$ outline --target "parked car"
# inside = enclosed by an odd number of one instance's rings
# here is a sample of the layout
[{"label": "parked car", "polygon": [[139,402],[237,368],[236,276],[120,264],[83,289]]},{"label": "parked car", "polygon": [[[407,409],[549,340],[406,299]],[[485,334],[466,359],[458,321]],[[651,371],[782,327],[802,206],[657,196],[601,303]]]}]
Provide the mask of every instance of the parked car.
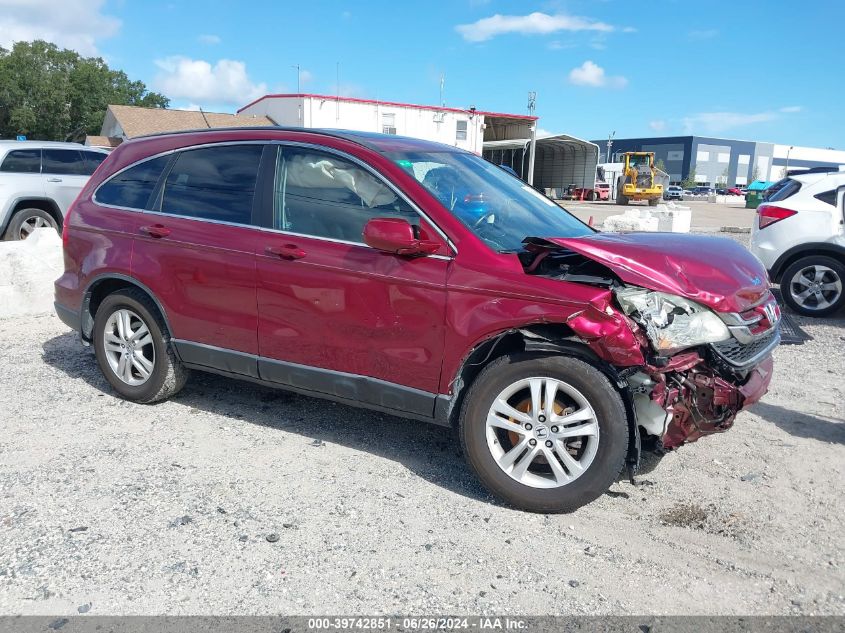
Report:
[{"label": "parked car", "polygon": [[93,348],[104,377],[121,397],[143,403],[169,398],[185,385],[189,370],[207,371],[457,429],[468,463],[487,488],[515,507],[542,512],[570,511],[599,497],[625,467],[633,479],[643,447],[662,452],[730,428],[738,412],[764,395],[771,375],[771,352],[779,341],[777,306],[760,262],[735,241],[687,234],[599,234],[550,200],[477,155],[429,141],[360,132],[250,128],[173,134],[131,140],[119,146],[85,187],[64,224],[65,273],[55,283],[56,313]]},{"label": "parked car", "polygon": [[693,190],[696,196],[706,196],[713,195],[714,191],[712,188],[705,186],[696,186]]},{"label": "parked car", "polygon": [[724,188],[717,188],[716,191],[717,195],[728,195],[728,189]]},{"label": "parked car", "polygon": [[740,196],[744,195],[744,192],[740,189],[736,187],[732,187],[727,189],[727,194],[730,195],[736,196]]},{"label": "parked car", "polygon": [[35,228],[51,226],[60,231],[68,208],[96,168],[109,155],[105,151],[86,147],[79,144],[36,141],[0,141],[0,235],[7,240],[25,239]]},{"label": "parked car", "polygon": [[696,190],[692,189],[686,189],[684,190],[683,191],[683,196],[686,197],[693,197],[697,196]]},{"label": "parked car", "polygon": [[780,284],[783,299],[792,310],[806,316],[827,316],[845,306],[845,227],[845,204],[842,199],[845,188],[845,171],[831,169],[826,171],[812,170],[783,179],[772,186],[773,191],[757,209],[757,222],[752,226],[751,249],[767,268],[771,281]]},{"label": "parked car", "polygon": [[664,191],[664,196],[663,196],[665,200],[683,200],[684,192],[682,188],[674,185],[671,185],[666,187]]}]

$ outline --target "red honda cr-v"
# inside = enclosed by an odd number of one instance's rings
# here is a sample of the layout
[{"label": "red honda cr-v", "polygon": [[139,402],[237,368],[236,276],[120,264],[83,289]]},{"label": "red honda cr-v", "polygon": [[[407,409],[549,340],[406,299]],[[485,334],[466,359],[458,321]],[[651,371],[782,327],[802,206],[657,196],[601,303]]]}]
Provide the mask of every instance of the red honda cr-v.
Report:
[{"label": "red honda cr-v", "polygon": [[122,143],[89,181],[64,223],[65,272],[56,282],[56,311],[94,350],[105,377],[123,398],[150,403],[176,394],[194,368],[457,428],[470,466],[489,489],[514,506],[532,511],[570,511],[600,496],[626,466],[632,477],[643,449],[661,452],[730,427],[738,411],[764,395],[772,372],[771,352],[779,341],[779,312],[759,261],[732,240],[672,234],[599,234],[513,176],[473,154],[427,141],[363,133],[252,128],[206,131],[149,137]]}]

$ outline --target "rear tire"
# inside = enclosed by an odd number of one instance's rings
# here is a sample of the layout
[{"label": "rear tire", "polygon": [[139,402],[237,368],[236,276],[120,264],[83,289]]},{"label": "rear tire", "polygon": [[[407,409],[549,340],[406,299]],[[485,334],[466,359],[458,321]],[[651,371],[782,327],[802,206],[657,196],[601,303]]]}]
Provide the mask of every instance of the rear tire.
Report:
[{"label": "rear tire", "polygon": [[[513,507],[532,512],[552,513],[571,512],[601,496],[615,480],[623,466],[628,444],[628,430],[625,410],[619,393],[599,370],[580,360],[565,356],[539,356],[531,354],[515,354],[496,359],[484,369],[471,386],[462,409],[459,429],[461,441],[468,463],[486,488]],[[547,397],[552,404],[547,408]]]},{"label": "rear tire", "polygon": [[845,267],[840,261],[826,256],[818,255],[801,258],[787,267],[781,278],[780,285],[784,302],[795,312],[805,316],[822,317],[835,313],[845,305]]},{"label": "rear tire", "polygon": [[659,204],[660,200],[659,198],[651,198],[653,199],[649,199],[648,202],[649,206],[656,206]]},{"label": "rear tire", "polygon": [[58,231],[58,226],[54,218],[48,213],[42,209],[36,208],[26,208],[16,212],[11,219],[4,236],[5,240],[22,240],[27,238],[31,232],[37,228],[50,227]]},{"label": "rear tire", "polygon": [[628,198],[622,194],[621,193],[617,193],[616,204],[619,205],[627,205],[628,203]]},{"label": "rear tire", "polygon": [[97,360],[104,377],[121,397],[138,403],[151,403],[169,398],[183,387],[188,377],[188,373],[174,352],[170,343],[170,336],[156,306],[144,292],[133,288],[118,291],[106,297],[97,309],[92,336]]}]

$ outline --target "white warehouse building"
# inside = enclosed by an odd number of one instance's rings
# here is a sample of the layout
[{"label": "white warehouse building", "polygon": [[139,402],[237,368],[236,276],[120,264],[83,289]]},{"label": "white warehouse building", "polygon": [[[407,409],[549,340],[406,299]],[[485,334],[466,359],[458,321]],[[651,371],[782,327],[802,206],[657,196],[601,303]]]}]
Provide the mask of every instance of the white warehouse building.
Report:
[{"label": "white warehouse building", "polygon": [[238,110],[238,114],[265,116],[282,126],[313,128],[343,129],[392,134],[426,139],[454,146],[481,155],[485,140],[500,140],[531,137],[536,126],[537,116],[498,113],[471,109],[465,109],[313,94],[271,94],[262,97]]},{"label": "white warehouse building", "polygon": [[278,125],[290,127],[340,129],[401,135],[429,140],[457,147],[483,156],[493,162],[511,167],[524,180],[552,193],[562,191],[569,185],[594,188],[598,149],[595,144],[565,135],[536,139],[538,117],[531,115],[498,113],[471,108],[466,109],[314,94],[268,94],[239,109],[237,114],[268,118]]}]

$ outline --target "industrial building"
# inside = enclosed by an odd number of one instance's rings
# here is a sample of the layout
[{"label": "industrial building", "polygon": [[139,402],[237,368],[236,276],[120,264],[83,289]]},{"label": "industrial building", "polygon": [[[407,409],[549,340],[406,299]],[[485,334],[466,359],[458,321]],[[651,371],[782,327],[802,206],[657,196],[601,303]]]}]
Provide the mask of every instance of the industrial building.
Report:
[{"label": "industrial building", "polygon": [[845,164],[845,151],[731,139],[699,136],[612,139],[610,160],[607,160],[607,139],[594,141],[601,150],[600,162],[618,162],[620,153],[631,151],[641,151],[654,152],[656,162],[662,160],[672,184],[678,184],[689,176],[690,172],[694,170],[696,184],[704,186],[744,186],[754,180],[777,180],[783,177],[787,170]]},{"label": "industrial building", "polygon": [[572,186],[593,188],[599,149],[595,144],[565,135],[536,139],[537,117],[532,115],[498,113],[471,108],[467,109],[315,94],[272,94],[261,97],[237,111],[239,115],[264,116],[283,126],[310,128],[350,129],[422,138],[454,146],[481,155],[495,163],[509,166],[528,182],[553,194]]},{"label": "industrial building", "polygon": [[256,100],[238,110],[239,115],[267,116],[280,126],[312,128],[348,129],[422,138],[454,146],[478,154],[482,153],[483,143],[487,140],[497,140],[513,138],[531,138],[538,117],[528,115],[496,113],[472,108],[464,109],[441,106],[431,106],[347,97],[312,94],[269,94]]}]

